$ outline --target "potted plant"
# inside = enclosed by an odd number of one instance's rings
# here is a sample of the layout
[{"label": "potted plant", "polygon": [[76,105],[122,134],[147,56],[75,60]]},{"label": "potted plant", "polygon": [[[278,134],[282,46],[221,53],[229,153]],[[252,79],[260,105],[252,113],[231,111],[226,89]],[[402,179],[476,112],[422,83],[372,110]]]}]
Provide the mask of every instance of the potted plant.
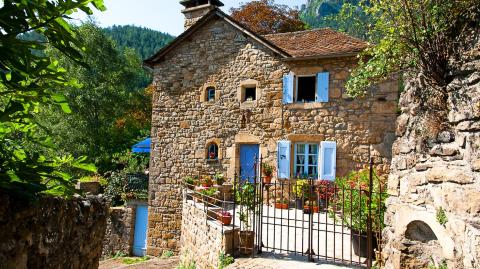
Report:
[{"label": "potted plant", "polygon": [[211,187],[199,187],[198,190],[202,197],[204,203],[206,203],[207,205],[211,205],[216,201],[212,198],[216,198],[216,195],[218,191],[218,189]]},{"label": "potted plant", "polygon": [[317,180],[315,186],[316,193],[319,199],[319,205],[322,210],[326,210],[327,209],[327,205],[331,203],[330,202],[335,194],[335,185],[333,181],[327,180]]},{"label": "potted plant", "polygon": [[275,201],[275,208],[280,209],[289,209],[289,201],[285,198],[280,198]]},{"label": "potted plant", "polygon": [[224,175],[222,173],[218,173],[218,172],[213,176],[214,182],[215,180],[216,185],[220,186],[224,184],[225,180]]},{"label": "potted plant", "polygon": [[232,216],[228,211],[220,211],[217,216],[217,220],[223,225],[229,225],[231,224]]},{"label": "potted plant", "polygon": [[204,176],[202,177],[200,182],[203,187],[212,187],[214,183],[212,177],[210,176]]},{"label": "potted plant", "polygon": [[274,167],[270,165],[267,163],[262,163],[262,171],[264,175],[263,179],[263,183],[266,184],[271,184],[272,176],[274,171]]},{"label": "potted plant", "polygon": [[304,201],[309,198],[310,193],[309,188],[309,181],[306,179],[298,179],[295,183],[293,187],[293,192],[295,195],[295,205],[296,209],[300,209],[301,210],[303,209]]},{"label": "potted plant", "polygon": [[184,183],[188,189],[193,190],[195,188],[196,182],[194,178],[190,176],[188,176],[184,178]]},{"label": "potted plant", "polygon": [[319,213],[319,207],[316,201],[313,201],[307,200],[305,203],[303,210],[304,214],[311,214],[312,212],[315,213]]},{"label": "potted plant", "polygon": [[251,226],[252,219],[255,206],[255,201],[254,197],[255,193],[255,188],[254,184],[247,181],[244,181],[235,186],[235,198],[237,203],[240,207],[239,217],[241,224],[239,235],[239,249],[242,254],[249,255],[253,253],[254,248],[254,244],[255,232],[250,230]]},{"label": "potted plant", "polygon": [[[352,243],[355,255],[362,257],[374,256],[374,250],[378,245],[377,239],[384,227],[384,214],[386,209],[385,202],[387,195],[384,191],[386,179],[382,176],[376,176],[376,171],[374,171],[373,187],[370,191],[369,182],[369,169],[365,169],[358,171],[354,171],[344,178],[337,178],[335,182],[337,190],[337,195],[333,198],[329,208],[329,215],[337,222],[342,222],[350,227],[352,235]],[[367,245],[367,227],[369,211],[368,200],[370,192],[372,197],[371,202],[371,214],[372,218],[371,223],[372,235],[372,252],[368,254]],[[343,214],[337,214],[339,208],[342,210]]]}]

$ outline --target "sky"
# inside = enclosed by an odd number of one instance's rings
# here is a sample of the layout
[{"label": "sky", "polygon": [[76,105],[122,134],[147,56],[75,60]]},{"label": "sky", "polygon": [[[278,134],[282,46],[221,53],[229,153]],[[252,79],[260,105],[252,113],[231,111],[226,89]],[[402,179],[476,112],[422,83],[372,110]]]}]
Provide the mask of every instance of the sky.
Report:
[{"label": "sky", "polygon": [[[183,6],[179,4],[179,0],[103,0],[108,10],[104,12],[94,12],[94,20],[102,27],[106,27],[114,25],[132,25],[141,26],[160,31],[169,33],[176,36],[183,32],[183,27],[184,17],[181,11]],[[221,0],[225,5],[222,10],[229,13],[230,8],[239,6],[243,2],[250,2],[247,0]],[[276,0],[275,3],[280,4],[284,4],[293,7],[299,7],[307,2],[307,0]],[[76,22],[80,22],[86,20],[86,16],[78,13],[73,16]]]}]

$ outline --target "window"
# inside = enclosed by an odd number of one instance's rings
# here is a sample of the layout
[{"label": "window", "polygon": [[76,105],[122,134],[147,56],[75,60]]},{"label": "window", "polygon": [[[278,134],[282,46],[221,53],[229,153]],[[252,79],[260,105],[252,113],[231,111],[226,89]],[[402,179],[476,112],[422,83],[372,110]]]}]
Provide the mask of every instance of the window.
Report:
[{"label": "window", "polygon": [[217,160],[218,158],[218,145],[216,143],[212,143],[208,145],[207,150],[207,159],[210,160]]},{"label": "window", "polygon": [[215,88],[213,87],[208,87],[206,90],[206,99],[208,102],[212,102],[215,101]]},{"label": "window", "polygon": [[299,144],[295,144],[294,153],[294,176],[299,177],[309,177],[318,178],[318,159],[319,145],[315,144],[297,143]]},{"label": "window", "polygon": [[256,100],[256,87],[246,87],[245,90],[245,97],[244,101],[252,101]]},{"label": "window", "polygon": [[297,80],[297,88],[296,101],[299,102],[315,102],[316,98],[316,76],[299,76]]}]

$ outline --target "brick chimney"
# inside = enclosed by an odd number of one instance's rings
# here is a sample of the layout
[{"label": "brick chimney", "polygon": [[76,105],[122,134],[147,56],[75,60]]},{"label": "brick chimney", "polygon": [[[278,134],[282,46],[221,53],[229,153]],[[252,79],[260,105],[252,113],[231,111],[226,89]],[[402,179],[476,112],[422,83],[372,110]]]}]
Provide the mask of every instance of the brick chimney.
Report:
[{"label": "brick chimney", "polygon": [[181,12],[185,15],[185,21],[184,25],[185,31],[196,22],[210,11],[224,5],[221,1],[217,0],[180,0],[180,4],[186,8]]}]

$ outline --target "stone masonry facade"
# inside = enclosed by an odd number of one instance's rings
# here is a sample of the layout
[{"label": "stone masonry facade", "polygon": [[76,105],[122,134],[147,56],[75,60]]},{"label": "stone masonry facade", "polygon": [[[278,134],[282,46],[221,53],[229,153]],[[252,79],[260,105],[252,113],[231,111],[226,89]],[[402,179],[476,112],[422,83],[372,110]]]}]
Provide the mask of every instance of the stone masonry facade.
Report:
[{"label": "stone masonry facade", "polygon": [[480,268],[480,110],[480,45],[477,41],[477,47],[465,55],[463,59],[455,63],[456,67],[452,72],[454,79],[448,86],[448,111],[447,120],[436,121],[426,116],[425,112],[418,100],[418,92],[424,92],[429,87],[418,78],[410,81],[400,99],[402,113],[398,120],[396,132],[398,137],[393,147],[392,169],[388,183],[388,192],[390,197],[387,201],[387,212],[385,218],[387,226],[384,232],[386,243],[383,256],[387,258],[386,269],[428,268],[443,264],[450,268]]},{"label": "stone masonry facade", "polygon": [[[176,46],[158,63],[153,66],[155,91],[153,98],[152,143],[149,192],[149,222],[147,254],[159,256],[165,250],[178,251],[181,233],[182,193],[178,184],[186,175],[196,175],[200,172],[207,174],[223,172],[230,180],[239,169],[239,144],[258,144],[264,161],[273,165],[277,164],[277,141],[282,140],[317,143],[324,141],[337,141],[336,175],[341,176],[368,163],[370,148],[378,169],[382,172],[388,172],[391,155],[391,146],[395,137],[395,124],[398,94],[398,83],[393,80],[374,87],[364,98],[352,99],[344,93],[344,84],[357,60],[355,56],[291,61],[283,60],[273,51],[221,18],[215,18],[210,20],[188,38]],[[282,103],[283,76],[292,71],[297,75],[308,75],[324,71],[329,71],[329,103]],[[253,85],[257,87],[256,101],[240,101],[242,85]],[[218,162],[206,161],[207,145],[214,140],[219,146]],[[205,91],[206,87],[215,87],[215,102],[205,102]]]}]

